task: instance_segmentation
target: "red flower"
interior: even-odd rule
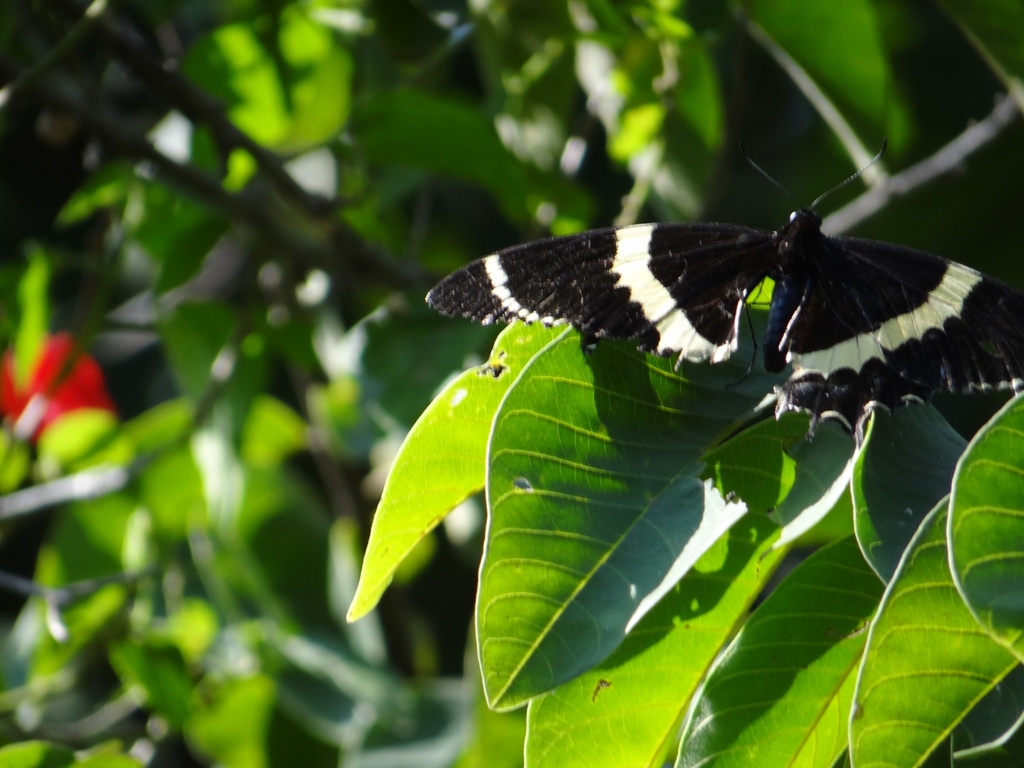
[[[116,413],[115,407],[107,392],[102,371],[94,358],[77,348],[77,343],[70,334],[62,332],[48,338],[45,343],[25,388],[18,388],[13,351],[8,349],[0,363],[0,413],[15,425],[16,432],[24,434],[31,429],[32,441],[36,440],[44,429],[63,414],[83,408],[97,408]],[[64,377],[58,381],[66,362],[77,352],[77,356]],[[27,423],[17,424],[24,414]]]

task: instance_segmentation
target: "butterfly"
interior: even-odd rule
[[[607,228],[530,242],[493,253],[447,276],[428,293],[426,303],[445,315],[466,317],[484,324],[517,320],[576,327],[586,339],[634,339],[642,351],[689,361],[723,362],[737,350],[743,309],[752,292],[768,277],[775,282],[761,347],[764,367],[774,373],[792,365],[790,378],[775,388],[775,412],[809,411],[812,431],[819,420],[833,420],[861,438],[866,417],[878,405],[894,409],[907,403],[925,401],[936,391],[963,393],[1001,389],[1024,390],[1024,295],[1004,283],[968,267],[925,252],[883,242],[824,235],[820,216],[810,207],[794,212],[777,232],[720,223],[659,223]]]

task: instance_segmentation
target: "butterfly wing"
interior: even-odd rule
[[[934,391],[967,392],[1003,387],[1020,390],[1024,381],[1024,297],[1014,289],[965,266],[920,251],[884,243],[848,238],[829,238],[823,246],[824,253],[814,260],[814,290],[793,332],[788,354],[795,371],[781,398],[782,409],[801,408],[818,415],[836,412],[851,424],[858,423],[872,400],[896,408],[907,395],[924,399]]]
[[[441,281],[427,296],[427,303],[444,314],[464,316],[482,323],[517,320],[553,325],[567,322],[590,338],[635,338],[642,350],[664,355],[675,355],[693,361],[726,359],[736,349],[740,308],[749,291],[762,280],[772,266],[775,252],[771,232],[722,224],[676,223],[602,229],[529,243],[502,250],[470,264]]]

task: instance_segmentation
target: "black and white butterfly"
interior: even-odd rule
[[[445,315],[464,316],[484,324],[509,320],[573,325],[588,339],[636,339],[640,350],[690,361],[723,362],[737,349],[743,307],[750,293],[767,277],[775,282],[762,349],[765,368],[772,373],[792,364],[792,376],[776,390],[776,416],[794,409],[812,413],[812,427],[819,419],[833,419],[860,435],[866,415],[879,404],[893,409],[909,401],[926,400],[935,390],[963,393],[1002,388],[1024,391],[1024,294],[971,268],[927,253],[887,243],[823,235],[820,216],[809,208],[794,212],[786,225],[776,232],[718,223],[661,223],[602,229],[527,243],[486,256],[449,275],[429,292],[427,302]]]

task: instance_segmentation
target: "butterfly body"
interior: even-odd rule
[[[909,401],[927,399],[933,391],[967,392],[1001,388],[1024,391],[1024,297],[1013,288],[968,267],[923,252],[886,243],[824,235],[818,213],[807,208],[793,213],[785,226],[774,232],[726,224],[698,223],[650,224],[597,230],[523,244],[491,254],[448,276],[427,295],[427,302],[444,314],[465,316],[483,323],[514,320],[573,325],[588,339],[633,338],[642,350],[693,362],[726,360],[738,347],[742,311],[747,298],[766,277],[776,282],[761,347],[766,370],[776,373],[791,364],[792,376],[777,389],[776,413],[804,409],[816,420],[834,419],[859,435],[865,416],[878,404],[894,409]]]

